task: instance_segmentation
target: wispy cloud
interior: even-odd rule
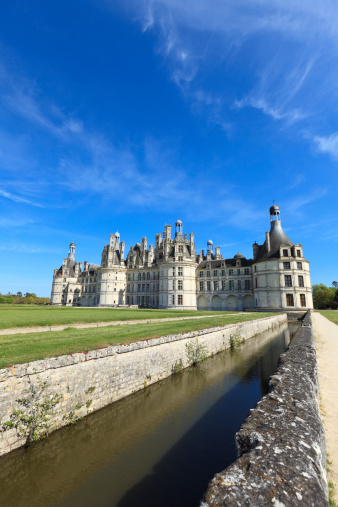
[[[137,2],[126,2],[141,21],[144,30],[153,30],[158,36],[158,51],[162,53],[173,80],[180,88],[195,110],[203,109],[208,112],[210,122],[219,126],[228,134],[236,120],[230,112],[246,108],[255,108],[275,121],[291,127],[298,126],[298,135],[302,139],[305,122],[307,129],[313,132],[317,130],[319,116],[325,119],[328,109],[337,110],[336,97],[337,69],[333,62],[338,58],[338,12],[334,3],[330,0],[319,3],[314,0],[303,3],[286,0],[279,0],[269,3],[258,0],[240,0],[233,2],[198,0],[141,0]],[[318,138],[319,149],[336,153],[333,138],[330,146]],[[228,82],[220,80],[221,68],[227,68]],[[232,88],[237,88],[237,80],[241,80],[242,91],[235,96]],[[237,66],[239,60],[246,63],[246,70]],[[209,97],[222,97],[222,101],[217,103]]]
[[[37,207],[44,208],[44,206],[42,204],[38,203],[32,201],[10,193],[0,189],[0,196],[1,196],[10,200],[14,202],[20,203],[27,204]]]

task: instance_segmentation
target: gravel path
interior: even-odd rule
[[[148,323],[164,322],[197,319],[217,317],[221,315],[205,315],[201,316],[193,316],[169,318],[136,320],[124,321],[116,321],[100,322],[76,324],[54,325],[49,326],[27,327],[21,327],[2,329],[0,331],[0,336],[5,335],[22,334],[53,331],[61,331],[67,328],[85,329],[90,328],[104,327],[122,325],[132,325]],[[245,312],[244,315],[249,315],[249,312]],[[239,315],[238,314],[227,314],[230,315]]]
[[[328,479],[333,481],[335,488],[335,500],[338,504],[338,397],[337,393],[338,379],[338,326],[324,317],[320,314],[316,312],[312,312],[312,316],[317,352],[317,359],[320,389],[321,407],[321,413],[326,432],[327,450],[329,456],[329,460],[333,462],[330,466],[332,471],[329,475]]]

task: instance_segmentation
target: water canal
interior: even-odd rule
[[[141,507],[185,507],[198,505],[209,480],[236,459],[234,435],[247,416],[248,412],[267,391],[269,378],[275,371],[279,355],[283,352],[298,323],[289,323],[250,340],[239,349],[221,354],[207,360],[202,367],[192,368],[160,382],[88,416],[77,424],[57,430],[50,437],[27,448],[18,449],[0,459],[0,505],[29,507],[129,507],[137,505]]]

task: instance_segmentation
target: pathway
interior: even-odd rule
[[[325,426],[327,447],[327,451],[329,455],[329,460],[333,460],[330,467],[332,472],[327,479],[332,480],[335,485],[335,501],[338,502],[338,398],[337,394],[338,378],[338,326],[324,317],[320,314],[316,312],[312,312],[312,316],[317,352],[317,359],[320,389],[321,414]]]

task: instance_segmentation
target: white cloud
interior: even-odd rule
[[[317,147],[318,151],[329,154],[336,159],[338,159],[338,132],[326,137],[324,136],[316,136],[314,137],[314,141]]]

